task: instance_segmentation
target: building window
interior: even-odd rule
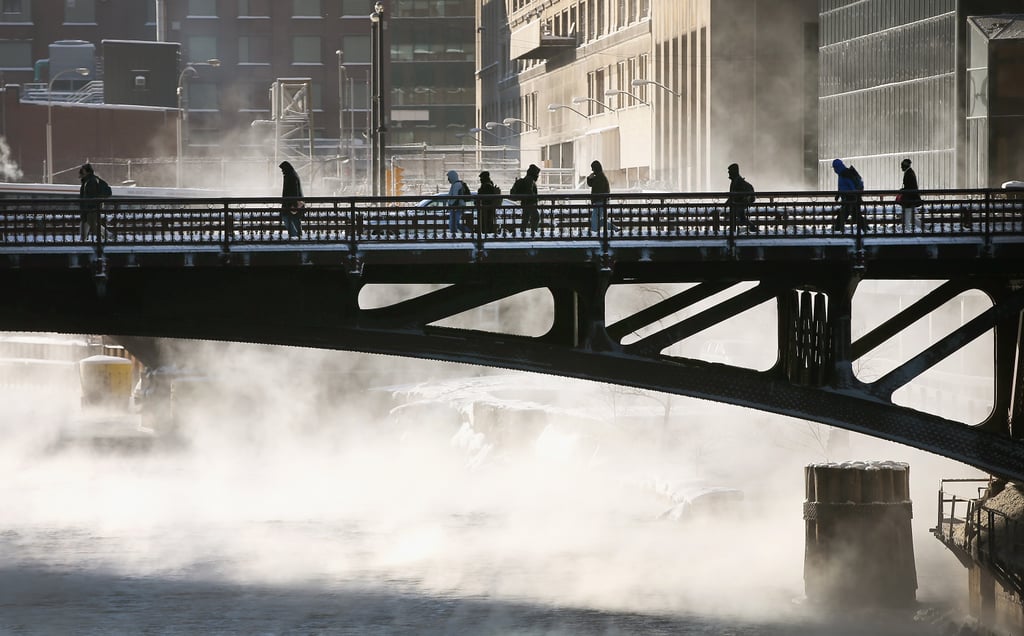
[[[23,41],[7,40],[5,41],[0,41],[0,68],[5,69],[31,69],[33,65],[32,54],[31,41]]]
[[[344,60],[346,64],[371,63],[371,57],[370,37],[361,35],[345,35],[343,39],[342,49],[344,53]]]
[[[321,4],[320,0],[293,0],[293,17],[321,17]]]
[[[212,83],[198,82],[194,81],[189,83],[187,88],[188,94],[188,106],[189,110],[218,110],[218,100],[217,85]]]
[[[270,0],[238,0],[238,17],[269,17],[270,13]]]
[[[188,0],[188,17],[217,17],[216,6],[216,0]]]
[[[195,62],[205,61],[211,59],[218,58],[217,43],[217,37],[213,36],[190,36],[187,40],[188,47],[187,51],[188,57],[188,61]]]
[[[270,39],[266,36],[240,36],[238,43],[238,60],[240,64],[269,64],[270,60]]]
[[[342,0],[341,7],[341,16],[352,16],[365,17],[369,15],[371,11],[369,3],[364,0]]]
[[[294,36],[292,39],[292,64],[317,64],[322,62],[321,51],[321,38],[318,36]]]
[[[95,23],[95,0],[65,0],[64,23],[78,23],[91,24]]]
[[[31,2],[26,2],[22,0],[2,0],[2,19],[6,22],[31,22]]]

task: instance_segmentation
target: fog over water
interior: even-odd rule
[[[0,392],[0,633],[247,633],[359,634],[370,633],[571,634],[581,633],[832,634],[938,634],[936,625],[914,618],[916,611],[946,612],[965,600],[966,572],[930,534],[939,478],[978,475],[974,469],[898,445],[852,434],[849,448],[826,452],[828,429],[798,421],[701,401],[642,394],[600,384],[507,373],[508,390],[488,389],[489,409],[474,407],[456,389],[420,405],[431,386],[459,387],[495,370],[364,355],[275,347],[194,343],[192,363],[218,387],[189,414],[182,447],[139,452],[99,452],[87,445],[50,446],[61,432],[81,425],[77,386]],[[910,463],[920,607],[892,611],[831,613],[803,602],[803,465],[844,459],[895,460]],[[743,490],[744,501],[718,515],[675,521],[658,517],[671,507],[664,490],[688,480]],[[364,387],[403,386],[402,399]],[[548,404],[548,414],[530,405]]]

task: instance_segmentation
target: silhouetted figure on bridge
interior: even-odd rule
[[[454,170],[447,171],[447,178],[450,184],[448,205],[449,207],[449,229],[452,234],[459,232],[471,232],[470,228],[463,224],[462,218],[464,207],[469,201],[464,197],[468,197],[471,193],[467,184],[460,179],[458,173]]]
[[[278,164],[283,174],[282,200],[281,217],[288,234],[289,238],[297,238],[301,236],[301,221],[304,214],[304,203],[302,199],[303,194],[300,179],[293,166],[287,160]]]
[[[730,223],[733,229],[741,225],[746,226],[749,231],[758,232],[756,225],[749,220],[748,213],[749,206],[755,202],[754,187],[740,175],[738,164],[733,163],[726,167],[730,181],[730,196],[727,202],[729,207]],[[715,230],[717,233],[719,222],[716,212]]]
[[[837,158],[832,163],[833,169],[838,176],[838,192],[836,200],[842,202],[838,215],[832,229],[837,232],[843,232],[847,221],[855,221],[861,232],[866,232],[869,228],[868,224],[861,212],[862,196],[864,185],[862,178],[852,165],[847,167],[842,160]]]
[[[94,173],[94,169],[90,163],[84,163],[79,170],[79,177],[81,181],[80,190],[80,235],[82,242],[91,237],[96,237],[100,229],[100,211],[102,207],[101,199],[110,196],[110,187]]]
[[[910,158],[906,158],[901,161],[900,167],[903,173],[902,186],[896,200],[903,208],[904,224],[904,228],[908,230],[913,229],[913,209],[923,204],[919,192],[919,187],[915,171],[911,167],[912,162]]]
[[[607,217],[608,205],[610,190],[610,184],[600,161],[594,160],[591,164],[592,172],[586,177],[586,183],[591,189],[590,232],[597,233],[603,225],[608,224],[608,230],[616,232],[618,228],[608,222]]]
[[[510,196],[521,204],[523,215],[522,230],[525,234],[528,229],[536,232],[539,226],[539,214],[537,206],[538,199],[537,180],[541,170],[537,165],[530,164],[524,177],[517,178],[510,190]]]
[[[501,189],[492,181],[488,171],[479,172],[480,184],[477,191],[476,205],[478,213],[480,232],[487,234],[492,234],[496,232],[496,211],[501,203]]]

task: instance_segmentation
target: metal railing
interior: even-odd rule
[[[962,552],[988,568],[1005,584],[1013,588],[1018,595],[1024,595],[1024,574],[1021,569],[1024,562],[1024,520],[1014,518],[1001,511],[985,506],[990,479],[942,479],[938,493],[937,524],[931,531],[943,543]],[[979,483],[977,498],[963,498],[947,492],[947,485],[956,483]],[[958,509],[963,511],[963,517],[957,515]]]
[[[715,241],[733,244],[753,240],[841,239],[863,245],[864,241],[917,238],[972,238],[987,243],[1024,238],[1024,200],[1000,190],[926,192],[927,204],[910,212],[892,202],[894,192],[866,193],[862,205],[863,227],[850,220],[843,228],[835,225],[841,204],[835,201],[835,193],[762,193],[745,213],[754,230],[747,227],[737,207],[722,203],[726,194],[614,194],[596,217],[590,195],[541,195],[538,200],[539,224],[525,225],[520,203],[506,198],[497,210],[494,231],[483,231],[473,197],[459,197],[470,233],[452,232],[449,226],[450,198],[443,194],[426,200],[410,197],[371,198],[363,197],[306,198],[301,243],[357,243],[474,241],[481,244],[500,241],[554,242],[580,240],[674,242]],[[116,197],[101,201],[98,213],[106,232],[84,240],[81,234],[81,208],[79,199],[0,199],[0,247],[28,247],[59,244],[172,245],[190,246],[275,243],[289,240],[280,219],[281,198],[133,199]]]

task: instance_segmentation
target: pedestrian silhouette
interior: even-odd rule
[[[530,164],[527,170],[526,175],[517,179],[510,190],[510,196],[521,204],[523,212],[522,229],[524,233],[528,230],[536,231],[539,226],[539,214],[537,205],[538,199],[537,180],[541,170],[537,165]]]
[[[501,203],[501,189],[492,181],[488,171],[479,172],[480,183],[477,192],[476,206],[478,210],[479,225],[481,233],[490,234],[496,233],[496,211]]]
[[[757,226],[749,220],[748,213],[749,206],[755,202],[754,187],[740,175],[738,164],[733,163],[726,167],[730,181],[730,195],[727,202],[729,206],[730,224],[733,229],[741,225],[746,226],[749,231],[758,232]],[[718,220],[716,217],[715,226],[716,233],[718,230]]]
[[[462,217],[464,207],[468,202],[467,198],[470,194],[469,186],[459,179],[458,173],[454,170],[447,171],[447,178],[450,184],[448,204],[449,208],[449,229],[452,234],[459,232],[471,232],[470,228],[463,224]]]
[[[862,196],[864,185],[862,178],[853,166],[846,166],[842,160],[837,158],[832,162],[833,170],[838,176],[838,182],[836,200],[842,201],[837,218],[832,229],[837,232],[843,232],[847,222],[852,221],[856,223],[858,228],[861,232],[866,232],[869,228],[868,224],[861,212]]]
[[[288,234],[289,238],[297,238],[302,235],[301,222],[304,215],[304,203],[302,199],[303,195],[300,178],[292,165],[287,160],[278,164],[283,174],[281,218]]]
[[[609,230],[615,231],[619,228],[607,223],[607,212],[610,190],[610,184],[601,164],[597,159],[591,162],[592,172],[586,177],[586,183],[591,189],[590,230],[594,234],[607,224]]]
[[[902,186],[897,197],[897,202],[903,207],[904,227],[906,230],[912,229],[914,223],[913,218],[914,207],[915,208],[923,204],[919,192],[919,187],[915,171],[911,168],[912,163],[911,159],[906,158],[901,161],[900,168],[903,173],[902,182]]]
[[[96,237],[100,231],[100,212],[102,208],[102,199],[110,196],[111,192],[109,185],[96,174],[93,167],[90,163],[85,163],[79,168],[80,188],[80,237],[83,242],[90,237]]]

